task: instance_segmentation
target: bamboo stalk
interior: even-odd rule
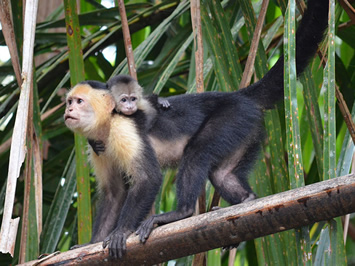
[[[38,0],[27,0],[26,2],[24,30],[24,38],[22,70],[22,79],[23,79],[18,107],[18,111],[16,117],[11,146],[9,164],[8,177],[3,219],[0,234],[0,252],[9,253],[13,256],[19,218],[12,219],[12,213],[16,188],[16,182],[20,172],[21,166],[24,160],[27,151],[26,144],[26,137],[28,121],[28,117],[30,97],[30,92],[32,83],[33,69],[33,59],[35,32],[36,20],[38,5]]]
[[[76,171],[77,187],[78,195],[81,195],[77,198],[78,206],[78,243],[81,244],[89,242],[91,238],[92,225],[91,218],[91,203],[90,180],[90,168],[87,157],[86,151],[87,139],[78,134],[74,134],[75,142]],[[73,86],[85,79],[85,71],[82,50],[79,21],[77,11],[76,1],[64,0],[65,16],[67,39],[69,50],[69,64],[71,85]]]

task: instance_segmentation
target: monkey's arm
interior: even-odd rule
[[[160,108],[160,107],[164,109],[168,109],[170,106],[170,102],[165,98],[158,97],[158,95],[154,94],[144,97],[156,108]]]
[[[144,177],[145,181],[140,181],[132,186],[129,191],[116,226],[112,233],[104,239],[103,246],[104,248],[108,246],[110,256],[117,258],[121,258],[126,252],[126,241],[129,235],[135,231],[144,218],[149,212],[154,202],[155,197],[158,192],[160,186],[160,182],[155,184],[149,180]]]
[[[75,245],[71,247],[70,246],[70,250],[76,249],[82,247],[95,243],[99,242],[104,240],[105,236],[106,236],[111,232],[115,222],[119,213],[120,205],[122,205],[122,200],[116,200],[109,194],[104,194],[100,200],[97,207],[97,213],[95,217],[93,228],[91,241],[88,243]]]
[[[110,256],[117,258],[121,258],[126,252],[126,241],[128,236],[137,229],[140,224],[150,211],[160,187],[162,180],[162,178],[159,165],[156,159],[153,151],[147,143],[147,147],[137,162],[134,163],[136,168],[134,176],[130,176],[128,192],[121,210],[119,218],[114,229],[110,235],[106,237],[103,243],[103,247],[108,246],[109,250]]]
[[[103,154],[102,156],[98,157],[92,151],[90,155],[91,156],[90,161],[92,162],[98,182],[99,194],[100,195],[96,210],[96,214],[94,220],[91,240],[89,243],[82,245],[75,245],[69,249],[73,249],[102,241],[112,232],[115,227],[127,194],[125,190],[124,176],[122,172],[118,171],[113,173],[111,168],[107,166],[110,164]],[[114,178],[114,182],[104,182]]]
[[[97,212],[94,221],[93,226],[92,237],[90,243],[96,243],[102,241],[115,229],[116,223],[119,218],[122,207],[125,199],[126,193],[124,190],[124,183],[122,182],[121,184],[115,183],[111,183],[109,188],[101,190],[99,201],[97,207]],[[117,179],[121,177],[116,176]]]

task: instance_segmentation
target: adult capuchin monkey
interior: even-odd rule
[[[165,224],[191,216],[197,199],[207,178],[209,179],[221,196],[231,204],[236,204],[254,199],[255,196],[247,182],[247,176],[255,161],[264,137],[263,128],[263,110],[273,108],[275,103],[283,99],[283,74],[284,60],[282,56],[269,72],[258,82],[248,87],[232,93],[215,92],[174,96],[167,98],[173,107],[157,113],[146,135],[138,133],[134,128],[139,127],[131,117],[126,117],[100,110],[108,104],[99,97],[89,98],[87,115],[83,122],[76,120],[77,126],[71,129],[79,132],[88,127],[94,133],[90,137],[103,140],[106,154],[103,166],[95,167],[99,185],[110,184],[111,196],[109,203],[105,203],[106,210],[100,210],[96,218],[92,242],[105,238],[112,229],[116,232],[124,232],[125,237],[115,233],[111,234],[104,242],[104,247],[108,243],[111,256],[121,256],[125,251],[125,243],[126,234],[139,226],[135,233],[140,234],[140,241],[145,242],[155,225]],[[296,35],[296,63],[297,73],[300,74],[314,55],[328,23],[328,0],[309,0],[308,7],[301,22]],[[175,211],[151,216],[140,225],[141,220],[147,213],[159,187],[160,181],[151,182],[158,179],[157,158],[161,167],[179,165],[176,180],[176,186],[178,203]],[[126,161],[127,170],[139,169],[142,176],[127,174],[122,177],[132,176],[127,195],[132,195],[124,201],[120,193],[112,191],[128,191],[121,188],[123,182],[118,180],[115,167],[121,160]],[[98,123],[102,121],[113,120],[115,126],[110,131],[109,136],[105,136]],[[146,149],[130,148],[127,154],[122,153],[120,144],[131,146],[137,142],[145,144]],[[108,95],[94,87],[86,86],[88,96],[93,90]],[[70,103],[67,99],[66,117],[70,115]],[[131,220],[132,226],[126,231],[126,223],[120,222]],[[130,138],[121,139],[114,135],[128,134]],[[68,94],[68,99],[77,94],[75,88]],[[123,209],[116,208],[125,201]],[[128,201],[132,209],[125,208]],[[101,156],[92,156],[101,161]],[[123,167],[117,172],[121,175]],[[132,121],[128,127],[126,121]],[[108,227],[106,219],[111,221]],[[132,210],[136,216],[132,218]],[[82,112],[78,111],[79,118]],[[145,166],[148,170],[142,170]],[[135,192],[130,194],[130,190]]]
[[[113,113],[116,104],[105,84],[93,81],[81,82],[68,92],[66,100],[66,108],[64,118],[66,126],[70,129],[83,135],[89,139],[100,140],[106,148],[98,155],[91,149],[89,149],[89,158],[93,166],[97,180],[100,198],[94,223],[91,244],[104,240],[106,246],[110,241],[110,255],[114,257],[121,257],[124,251],[127,236],[134,232],[150,210],[160,186],[162,178],[159,164],[147,138],[146,134],[143,130],[145,126],[144,115],[139,115],[140,109],[132,116],[117,115]]]

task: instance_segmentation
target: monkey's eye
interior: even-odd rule
[[[68,101],[68,105],[71,105],[72,104],[72,100],[70,99],[68,99],[67,103]]]
[[[77,103],[80,104],[84,102],[83,99],[79,99],[81,98],[77,99]]]
[[[128,99],[124,98],[120,100],[123,102],[126,102],[127,100]]]
[[[131,100],[132,101],[136,101],[137,98],[136,97],[132,97]]]

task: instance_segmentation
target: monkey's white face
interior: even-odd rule
[[[129,94],[122,94],[116,99],[115,95],[113,95],[115,99],[116,103],[116,111],[121,112],[126,115],[131,115],[137,111],[137,109],[138,97],[133,93]]]
[[[66,102],[66,108],[64,116],[65,123],[68,128],[75,132],[84,133],[89,130],[90,126],[92,126],[95,119],[95,113],[86,95],[82,94],[76,94],[67,97]]]

